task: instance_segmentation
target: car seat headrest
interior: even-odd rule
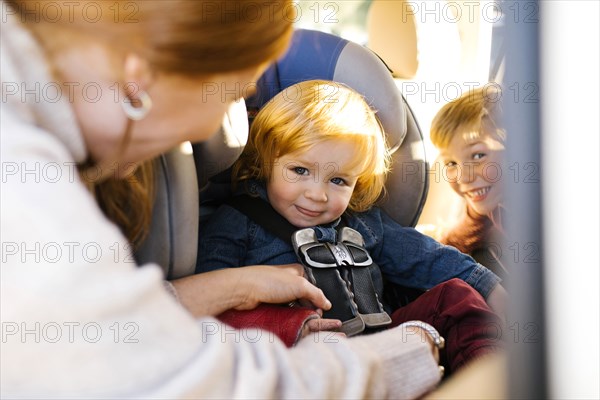
[[[386,183],[386,195],[379,203],[391,217],[404,226],[415,226],[422,210],[427,195],[428,185],[427,165],[422,134],[414,115],[397,87],[390,71],[382,60],[369,49],[339,37],[322,32],[300,29],[295,32],[289,49],[286,54],[269,68],[258,81],[255,95],[246,100],[250,124],[260,108],[278,93],[292,85],[306,80],[319,79],[336,81],[345,84],[361,94],[376,112],[386,133],[388,142],[392,150],[392,170]]]
[[[221,127],[211,138],[206,141],[192,145],[194,158],[197,169],[198,188],[201,190],[205,187],[209,179],[232,166],[239,156],[247,142],[248,136],[248,123],[246,107],[243,98],[231,104],[223,120]]]
[[[279,92],[296,83],[313,79],[323,79],[343,83],[360,93],[377,113],[387,135],[389,145],[394,149],[399,147],[404,139],[407,131],[407,117],[402,98],[389,71],[385,65],[374,53],[362,46],[336,36],[317,31],[299,29],[295,31],[290,47],[287,53],[267,70],[258,81],[256,94],[246,101],[250,120],[261,107]]]

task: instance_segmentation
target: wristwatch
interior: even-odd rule
[[[418,327],[424,330],[430,337],[435,347],[439,350],[443,349],[445,345],[445,340],[434,327],[427,323],[420,321],[413,320],[415,321],[409,321],[402,324],[402,326],[407,327]]]
[[[445,344],[445,340],[434,327],[427,323],[421,321],[413,320],[415,321],[410,321],[400,324],[405,327],[418,327],[424,330],[431,338],[432,342],[437,350],[438,354],[440,350],[444,348]],[[444,376],[445,370],[444,366],[439,365],[438,368],[440,374],[440,378]]]

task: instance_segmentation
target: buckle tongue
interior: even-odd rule
[[[391,324],[391,318],[384,310],[379,300],[371,275],[371,270],[375,267],[379,271],[364,247],[364,241],[359,232],[344,226],[340,231],[338,243],[319,242],[313,229],[307,228],[296,231],[292,236],[292,243],[300,262],[304,265],[307,279],[321,289],[332,304],[332,308],[324,313],[324,317],[343,320],[341,330],[349,337],[363,332],[366,328],[380,328]]]

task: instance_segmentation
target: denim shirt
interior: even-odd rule
[[[401,226],[379,208],[374,207],[365,212],[347,212],[344,219],[347,226],[356,230],[363,236],[366,249],[380,269],[385,279],[400,285],[413,288],[427,290],[438,284],[453,278],[460,278],[474,288],[485,298],[501,280],[494,273],[453,247],[445,246],[414,229]],[[268,231],[236,209],[227,205],[222,205],[200,226],[198,255],[196,273],[207,272],[212,270],[252,265],[275,265],[297,263],[298,259],[291,245]],[[335,241],[337,220],[330,224],[314,228],[320,241]],[[248,182],[246,188],[249,193],[267,200],[266,189],[259,182]]]

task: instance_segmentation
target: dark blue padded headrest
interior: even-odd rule
[[[341,51],[350,42],[339,37],[316,31],[304,30],[296,30],[292,39],[289,50],[284,56],[266,70],[257,83],[257,94],[246,100],[246,105],[249,110],[258,110],[273,97],[281,91],[292,85],[303,81],[315,79],[333,80],[334,74]]]
[[[366,48],[339,37],[318,31],[300,29],[295,31],[289,50],[282,58],[268,68],[258,81],[255,95],[246,100],[250,122],[261,107],[279,92],[298,82],[315,79],[330,80],[346,84],[364,96],[368,103],[376,110],[388,137],[388,141],[393,148],[399,147],[406,134],[406,112],[401,95],[396,86],[390,72],[385,65],[376,55]]]

